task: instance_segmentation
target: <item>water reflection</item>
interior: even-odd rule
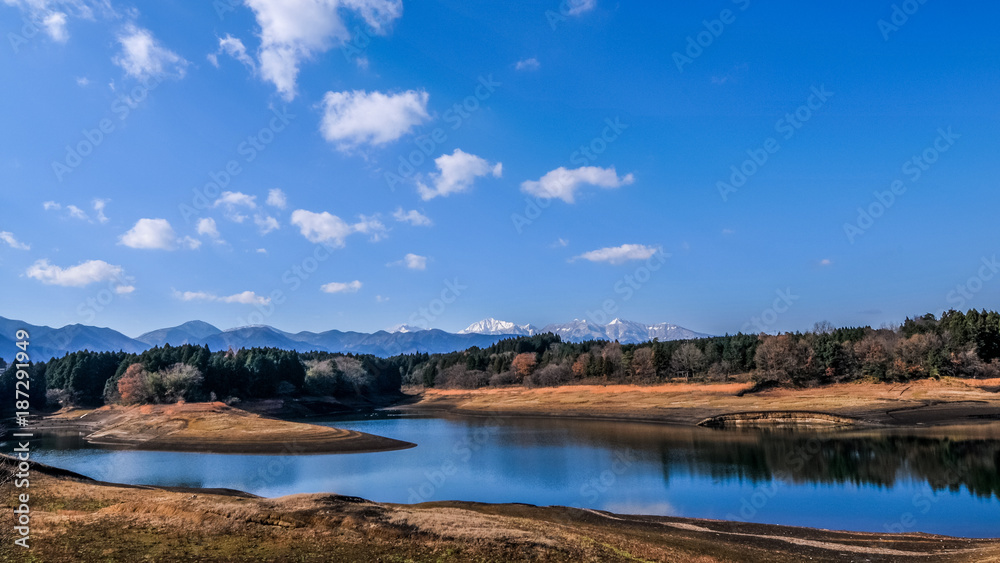
[[[39,460],[108,482],[240,489],[264,496],[326,492],[360,496],[378,501],[407,503],[438,500],[461,500],[577,506],[624,512],[727,519],[865,531],[898,531],[899,522],[907,522],[905,530],[980,537],[1000,536],[1000,426],[983,426],[955,431],[731,431],[626,422],[531,418],[464,417],[460,418],[415,418],[386,416],[325,422],[419,444],[413,449],[369,454],[298,456],[250,456],[102,450],[85,444],[76,436],[50,436],[32,446]]]

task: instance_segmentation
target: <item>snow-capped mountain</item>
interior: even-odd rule
[[[538,332],[536,328],[530,324],[526,325],[518,325],[508,321],[504,321],[493,318],[488,318],[472,324],[464,330],[460,330],[458,334],[510,335],[522,335],[531,336]]]
[[[577,342],[589,340],[607,339],[608,338],[603,326],[592,323],[586,320],[574,319],[572,322],[559,324],[551,324],[544,327],[541,332],[551,332],[560,336],[563,340]]]
[[[551,332],[557,334],[565,341],[606,340],[624,343],[638,343],[653,339],[670,340],[697,338],[707,336],[678,326],[665,323],[648,325],[617,319],[606,325],[600,325],[584,320],[549,325],[543,328],[492,319],[481,321],[456,334],[440,330],[400,325],[387,332],[364,333],[350,331],[330,330],[318,333],[308,332],[289,333],[264,325],[240,327],[224,330],[200,321],[187,322],[179,326],[159,329],[132,339],[112,329],[80,325],[71,325],[60,328],[33,325],[20,321],[0,317],[0,357],[12,361],[12,351],[16,349],[9,337],[20,328],[28,329],[32,336],[33,356],[43,360],[82,350],[139,352],[155,346],[190,344],[209,347],[212,351],[257,347],[272,347],[303,352],[312,351],[346,352],[386,356],[415,353],[443,353],[464,350],[474,346],[487,347],[505,338]]]
[[[665,323],[650,325],[616,318],[606,325],[600,325],[587,320],[575,319],[570,323],[552,324],[548,325],[539,330],[529,325],[518,325],[514,323],[490,318],[473,324],[459,333],[466,334],[510,335],[532,335],[538,333],[551,332],[560,336],[563,340],[577,342],[589,340],[617,340],[621,343],[641,343],[657,338],[663,341],[699,338],[709,336],[676,325]]]
[[[427,329],[410,325],[403,324],[399,324],[392,327],[386,330],[387,332],[392,333],[408,333],[421,331]]]

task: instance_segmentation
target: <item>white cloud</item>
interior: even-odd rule
[[[68,39],[68,33],[66,28],[67,16],[64,12],[53,12],[46,16],[43,21],[46,32],[55,42],[65,43]]]
[[[144,218],[137,221],[134,227],[120,237],[119,244],[138,249],[150,249],[171,250],[175,249],[178,242],[184,243],[186,241],[178,241],[175,231],[166,219],[152,219]]]
[[[113,62],[124,70],[128,75],[140,79],[151,77],[174,76],[183,78],[187,61],[157,41],[149,30],[128,24],[118,36],[118,40],[121,45],[121,52],[113,58]]]
[[[587,252],[570,260],[582,259],[594,262],[604,262],[615,265],[621,264],[628,261],[648,259],[660,251],[659,247],[650,246],[639,244],[624,244],[618,247],[608,247]]]
[[[186,236],[178,240],[178,243],[192,250],[197,249],[202,245],[201,241],[190,236]]]
[[[280,209],[285,209],[287,206],[287,195],[280,189],[270,189],[268,195],[266,202],[269,205]]]
[[[566,14],[573,16],[578,16],[594,9],[597,4],[597,0],[567,0],[567,5]]]
[[[380,240],[384,235],[386,229],[377,216],[367,217],[362,215],[358,223],[350,224],[338,217],[327,212],[317,213],[300,209],[294,211],[291,216],[291,224],[298,227],[302,235],[309,241],[315,243],[328,243],[338,247],[344,246],[344,240],[353,233],[369,234],[373,241]]]
[[[30,250],[30,245],[22,243],[16,239],[13,233],[5,231],[0,231],[0,241],[5,243],[12,248],[22,250]]]
[[[588,166],[571,170],[561,167],[547,173],[537,181],[526,181],[522,183],[521,188],[523,192],[543,199],[559,198],[568,203],[574,203],[576,191],[583,185],[592,185],[607,189],[617,188],[634,183],[634,177],[631,173],[619,178],[614,167],[604,168]]]
[[[375,298],[376,302],[381,303],[388,302],[391,298],[380,295],[376,295]]]
[[[272,299],[260,296],[252,291],[246,291],[228,296],[218,296],[214,294],[202,291],[193,292],[189,291],[184,292],[174,291],[174,296],[183,301],[207,301],[212,302],[244,304],[251,305],[268,305]]]
[[[564,247],[568,246],[569,242],[568,240],[560,237],[551,246],[555,248],[558,247]]]
[[[432,220],[428,217],[416,210],[404,211],[402,207],[398,207],[396,211],[393,212],[393,217],[400,222],[406,222],[413,226],[432,226],[433,224]]]
[[[389,263],[387,266],[404,266],[407,268],[417,270],[425,270],[428,257],[418,255],[411,253],[406,254],[402,260]]]
[[[77,85],[81,87],[85,87],[89,85],[90,84],[90,80],[86,77],[77,77],[76,80]]]
[[[370,235],[370,241],[376,242],[386,237],[387,230],[377,214],[372,216],[359,215],[360,221],[354,225],[355,231],[361,233]]]
[[[348,41],[351,35],[338,10],[343,9],[358,13],[366,22],[375,34],[383,34],[394,21],[402,16],[402,0],[244,0],[253,11],[260,29],[259,70],[262,78],[274,84],[278,91],[287,102],[296,96],[296,82],[301,62]]]
[[[131,285],[119,285],[115,287],[115,293],[120,295],[129,294],[135,291],[135,287]]]
[[[413,127],[428,120],[427,104],[429,97],[428,92],[411,90],[397,94],[356,90],[349,92],[327,92],[323,100],[324,112],[320,129],[323,136],[328,142],[335,143],[340,150],[349,150],[363,144],[378,146],[394,141],[411,131]]]
[[[64,269],[58,266],[50,264],[47,260],[43,259],[37,261],[27,269],[26,275],[47,285],[55,285],[67,287],[83,287],[92,283],[123,279],[123,267],[113,265],[101,260],[91,260]]]
[[[65,209],[67,218],[68,217],[93,223],[94,221],[85,211],[76,205],[70,204],[65,206],[53,201],[47,201],[42,204],[45,211],[59,211]],[[109,220],[104,213],[107,203],[111,200],[96,198],[90,202],[95,213],[94,219],[101,224],[107,223]]]
[[[480,157],[456,149],[451,155],[444,154],[435,159],[435,164],[439,172],[430,176],[433,187],[429,187],[422,182],[418,182],[418,192],[423,200],[429,200],[439,196],[444,196],[465,191],[470,188],[476,178],[491,175],[496,178],[502,177],[502,163],[492,164]]]
[[[214,239],[219,239],[221,235],[218,230],[217,224],[213,218],[202,218],[197,222],[196,232],[200,235],[204,235]]]
[[[92,201],[92,205],[95,212],[97,221],[102,224],[106,223],[110,220],[105,215],[104,211],[109,200],[96,198]]]
[[[519,61],[515,64],[515,69],[519,71],[534,71],[540,69],[540,63],[535,57],[530,58]]]
[[[224,38],[219,38],[219,47],[218,51],[207,56],[208,60],[215,66],[218,67],[218,55],[222,54],[226,54],[235,59],[249,68],[253,71],[256,71],[256,65],[253,59],[247,54],[246,47],[240,39],[227,34]]]
[[[340,282],[332,282],[321,286],[321,291],[328,293],[355,293],[361,289],[362,284],[358,279],[353,281],[344,283]]]
[[[66,26],[70,17],[93,20],[95,7],[105,18],[118,17],[108,1],[104,0],[3,0],[4,4],[18,8],[25,14],[25,18],[42,29],[53,40],[60,43],[65,43],[70,37]]]
[[[832,260],[828,259],[823,259],[818,263],[823,266],[828,266],[833,264]]]
[[[224,207],[225,218],[238,223],[242,223],[247,217],[239,212],[239,208],[257,209],[256,196],[253,196],[239,192],[223,191],[220,196],[213,204],[213,208]]]
[[[264,248],[258,248],[257,250],[256,248],[256,253],[265,254],[265,255],[267,254],[267,250]]]
[[[272,231],[276,230],[280,228],[278,221],[272,216],[261,214],[255,214],[254,219],[255,224],[258,228],[261,235],[265,235]]]
[[[78,207],[74,205],[67,205],[66,208],[68,211],[70,217],[79,219],[87,221],[89,218],[87,214],[82,210]]]

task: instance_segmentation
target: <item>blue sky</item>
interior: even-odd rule
[[[485,316],[540,325],[578,318],[671,322],[703,332],[804,330],[820,319],[840,325],[879,324],[952,307],[998,308],[997,243],[1000,47],[994,26],[1000,7],[936,2],[849,2],[808,6],[790,2],[613,3],[603,0],[498,2],[358,0],[159,2],[152,5],[84,0],[2,0],[0,8],[4,133],[0,138],[0,277],[0,315],[56,326],[79,322],[115,328],[131,335],[197,318],[224,328],[261,322],[286,330],[375,330],[404,323],[456,331]]]

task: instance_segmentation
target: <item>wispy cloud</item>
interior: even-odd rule
[[[649,246],[640,244],[624,244],[617,247],[608,247],[595,250],[584,253],[571,259],[571,261],[581,259],[593,262],[602,262],[616,265],[631,261],[648,259],[660,251],[660,247]]]
[[[264,305],[269,304],[272,299],[260,296],[252,291],[245,291],[227,296],[219,296],[212,293],[201,291],[189,291],[181,292],[174,290],[174,297],[182,301],[200,301],[215,302],[231,304]]]
[[[386,266],[403,266],[409,269],[418,270],[425,270],[428,259],[426,256],[417,255],[412,253],[407,253],[402,260],[391,262]]]
[[[6,231],[0,231],[0,240],[7,245],[12,248],[22,250],[30,250],[30,245],[21,242],[17,240],[13,233]]]
[[[358,279],[350,282],[333,282],[322,285],[320,289],[326,293],[356,293],[361,289],[362,284]]]
[[[618,176],[614,167],[606,168],[591,166],[586,166],[571,170],[561,167],[547,173],[536,181],[526,181],[522,183],[521,188],[524,193],[543,199],[560,199],[568,203],[574,203],[577,191],[584,185],[590,185],[608,189],[617,188],[634,183],[634,178],[632,174],[628,174],[622,177]]]

